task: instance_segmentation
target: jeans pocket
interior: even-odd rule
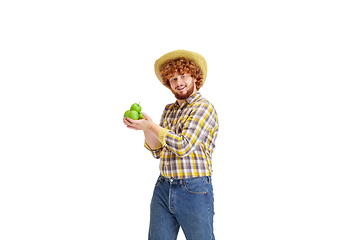
[[[207,190],[206,185],[205,187],[205,182],[201,180],[197,180],[195,181],[185,182],[185,188],[187,192],[194,194],[206,194]]]
[[[156,182],[155,187],[159,187],[157,186],[162,182],[162,178],[160,177],[159,177]]]
[[[212,184],[210,183],[211,184],[206,184],[206,186],[208,190],[208,191],[211,195],[212,201],[214,204],[214,192]]]

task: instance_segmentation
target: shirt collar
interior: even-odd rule
[[[200,98],[201,94],[200,92],[196,92],[196,93],[192,95],[184,101],[188,103],[191,104],[196,100],[199,98]]]

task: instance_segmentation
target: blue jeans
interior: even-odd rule
[[[203,177],[183,179],[171,179],[160,176],[157,181],[155,186],[151,203],[149,235],[148,240],[176,240],[180,225],[185,235],[187,240],[214,240],[213,225],[214,205],[213,190],[211,181],[211,177]]]

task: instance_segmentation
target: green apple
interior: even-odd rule
[[[141,114],[143,113],[139,113],[139,115],[138,113],[139,119],[145,119],[143,115]]]
[[[131,110],[127,110],[124,114],[124,117],[127,118],[130,111]]]
[[[131,106],[130,110],[133,110],[139,113],[141,113],[141,106],[137,103],[135,103]]]
[[[128,114],[128,118],[130,118],[134,120],[138,120],[139,118],[139,113],[138,112],[134,110],[130,110]]]

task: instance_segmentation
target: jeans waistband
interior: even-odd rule
[[[210,184],[212,183],[211,176],[197,177],[193,178],[177,179],[171,178],[167,178],[161,175],[160,175],[158,179],[160,182],[166,181],[173,184],[180,184],[193,181],[197,181],[201,180],[206,182],[206,183]]]

